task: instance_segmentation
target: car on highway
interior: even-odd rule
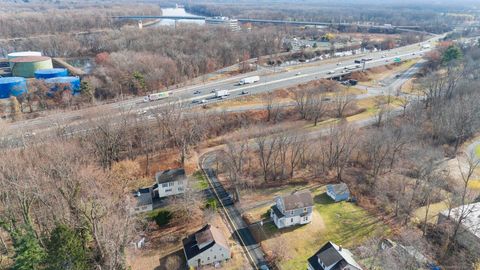
[[[244,95],[249,94],[249,92],[245,90],[244,90],[239,94]]]
[[[335,72],[335,70],[331,70],[326,73],[328,74],[334,74]]]
[[[218,89],[214,89],[209,92],[211,93],[216,93],[214,92],[218,91]]]
[[[200,94],[202,92],[198,90],[197,90],[192,93],[194,94]]]
[[[298,72],[294,75],[297,76],[301,75],[301,72]]]
[[[341,62],[339,62],[335,65],[340,66],[341,64]]]

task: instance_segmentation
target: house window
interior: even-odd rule
[[[304,212],[307,212],[307,208],[304,208]]]
[[[183,187],[178,187],[178,191],[183,191]]]
[[[174,184],[174,182],[170,182],[169,185],[169,186],[173,186]]]
[[[214,257],[214,260],[216,260],[216,254]]]
[[[207,261],[211,260],[210,259],[210,257],[207,257]]]
[[[168,183],[164,183],[163,182],[162,187],[168,187]]]
[[[290,214],[293,215],[294,213],[294,211],[292,209]]]
[[[291,223],[293,223],[293,218],[291,218]]]
[[[169,189],[165,189],[165,192],[171,192],[172,190],[170,187]]]

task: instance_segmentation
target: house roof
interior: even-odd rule
[[[458,208],[453,208],[450,212],[450,219],[457,221],[462,217],[462,225],[472,233],[480,239],[480,202],[476,202],[478,203],[474,203],[457,207]],[[449,212],[450,211],[446,210],[441,212],[442,216],[448,217]]]
[[[226,239],[220,230],[208,224],[196,232],[183,239],[183,243],[185,254],[188,260],[207,250],[216,244],[220,245],[226,249],[229,250],[228,244]]]
[[[302,191],[300,192],[296,192],[292,194],[284,196],[281,197],[283,201],[284,207],[286,211],[307,207],[313,206],[313,200],[312,195],[310,191]]]
[[[155,176],[157,184],[168,182],[171,182],[179,180],[181,180],[186,177],[185,176],[185,170],[182,168],[177,168],[175,169],[171,169],[163,171],[157,172]]]
[[[277,205],[273,205],[271,208],[275,215],[279,218],[283,218],[284,216],[284,214],[278,209]]]
[[[358,263],[353,259],[351,252],[347,249],[341,248],[332,242],[327,242],[316,254],[308,259],[309,264],[316,270],[325,270],[319,263],[319,259],[327,266],[333,265],[329,270],[342,270],[345,266],[350,265],[358,269],[362,269]]]
[[[332,191],[336,194],[340,194],[349,193],[349,191],[348,186],[344,183],[341,183],[337,184],[331,184],[327,186],[327,190],[328,189]]]
[[[143,206],[152,204],[153,202],[151,191],[151,189],[149,188],[141,188],[136,192],[134,192],[134,197],[136,198],[137,202],[137,207],[139,206]]]

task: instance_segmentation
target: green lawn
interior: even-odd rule
[[[323,187],[312,191],[314,195],[315,209],[312,224],[279,230],[272,223],[266,224],[262,229],[257,226],[253,226],[254,233],[257,237],[267,249],[274,249],[278,243],[288,243],[288,250],[280,263],[279,267],[283,270],[289,270],[306,269],[306,265],[307,259],[311,256],[327,241],[332,241],[347,248],[357,246],[367,239],[377,234],[388,235],[390,230],[380,219],[373,216],[363,209],[351,203],[347,202],[334,203],[325,193],[325,188]]]
[[[207,180],[204,175],[202,171],[198,171],[193,174],[194,180],[192,187],[196,190],[200,191],[208,188],[209,186]]]

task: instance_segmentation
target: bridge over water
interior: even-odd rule
[[[425,33],[427,32],[416,30],[420,28],[419,26],[404,26],[382,25],[363,24],[353,23],[331,22],[303,21],[276,20],[262,19],[238,18],[237,21],[241,23],[250,23],[267,24],[284,25],[307,26],[311,25],[316,26],[355,26],[363,28],[368,28],[390,30],[396,30],[400,31],[411,32]],[[213,18],[202,16],[148,16],[141,15],[137,16],[113,16],[112,18],[120,20],[135,20],[158,19],[166,19],[178,21],[179,20],[200,20],[213,19]]]

